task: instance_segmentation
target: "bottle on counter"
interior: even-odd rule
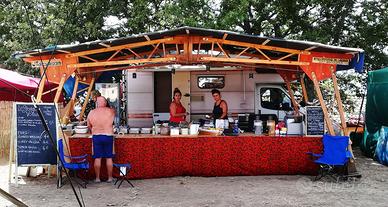
[[[237,134],[235,135],[239,134],[238,120],[235,120],[233,127],[233,134]]]
[[[152,128],[152,135],[156,135],[156,129],[155,124]]]
[[[260,119],[256,119],[255,121],[254,119],[254,124],[255,134],[257,135],[261,135],[263,131],[263,124],[261,120]]]
[[[268,135],[270,136],[274,136],[276,132],[275,131],[275,120],[272,120],[272,116],[269,116],[267,121]]]

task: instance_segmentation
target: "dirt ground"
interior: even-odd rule
[[[309,206],[313,207],[332,206],[346,207],[351,206],[365,207],[388,206],[388,167],[380,165],[371,159],[363,157],[356,149],[357,168],[363,176],[360,180],[335,183],[327,181],[312,182],[310,176],[247,176],[225,177],[178,177],[158,179],[134,180],[135,188],[131,188],[127,183],[123,183],[121,188],[117,189],[110,183],[89,184],[87,189],[81,189],[82,195],[85,205],[94,207],[105,206],[161,206],[165,207],[200,206],[204,207],[219,206]],[[8,167],[7,162],[3,160],[0,164],[0,187],[24,202],[29,206],[78,206],[69,184],[57,190],[55,178],[49,178],[42,176],[35,178],[29,178],[23,177],[22,184],[17,187],[13,184],[8,184]],[[0,206],[14,206],[4,199],[0,197]]]

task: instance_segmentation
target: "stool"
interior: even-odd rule
[[[120,188],[121,185],[124,180],[125,180],[132,186],[130,187],[134,187],[132,183],[128,180],[127,176],[129,171],[131,168],[131,164],[129,163],[122,164],[114,163],[113,166],[114,168],[118,169],[119,173],[119,175],[116,179],[115,183],[113,184],[116,185],[120,180],[119,186],[118,184],[117,188]],[[125,168],[125,172],[122,171],[122,168]]]

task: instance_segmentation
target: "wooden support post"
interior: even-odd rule
[[[328,113],[320,88],[319,83],[314,72],[312,72],[313,81],[314,85],[314,87],[316,91],[320,104],[323,111],[325,120],[327,125],[328,130],[330,135],[335,135],[333,125]]]
[[[336,76],[334,68],[333,67],[331,71],[332,73],[332,78],[334,87],[335,95],[337,103],[341,121],[341,126],[343,131],[343,135],[345,136],[349,136],[346,124],[345,114],[344,111],[340,94]],[[349,137],[349,141],[348,150],[349,151],[351,155],[351,159],[349,160],[348,169],[348,173],[353,175],[358,174],[357,171],[355,163],[354,155],[352,150],[351,141]]]
[[[285,80],[288,91],[289,94],[293,105],[294,110],[296,115],[299,115],[299,112],[298,105],[295,99],[293,90],[291,89],[291,85],[289,80],[286,77]]]
[[[75,100],[77,94],[79,81],[79,77],[77,75],[75,78],[75,82],[73,90],[72,97],[72,98],[70,99]]]
[[[42,96],[52,92],[58,89],[58,87],[54,87],[56,88],[53,88],[42,93]]]
[[[88,87],[77,91],[77,93],[80,93],[85,91],[88,90]],[[88,84],[89,84],[89,83],[88,82]]]
[[[308,101],[308,97],[306,88],[304,79],[304,75],[302,75],[300,82],[301,84],[303,96],[305,103],[309,102]]]
[[[46,75],[43,75],[43,76],[40,82],[37,95],[36,100],[37,103],[40,103],[42,98],[44,87],[46,80]]]
[[[60,96],[62,92],[63,87],[66,79],[66,74],[63,74],[63,75],[61,79],[57,90],[56,93],[54,100],[54,103],[58,103]]]
[[[76,96],[78,88],[79,79],[77,75],[75,78],[75,82],[72,96],[71,100],[70,100],[65,108],[65,112],[63,117],[62,118],[62,122],[66,124],[69,120],[69,116],[73,113],[75,101]]]
[[[95,78],[92,78],[92,79],[88,88],[88,90],[87,95],[83,104],[82,109],[79,116],[80,116],[79,120],[82,121],[83,121],[83,116],[85,112],[87,104],[88,104],[92,89],[94,84]]]
[[[13,107],[11,126],[11,132],[10,143],[9,162],[9,172],[8,183],[11,183],[12,177],[12,165],[15,158],[15,146],[16,134],[15,136],[16,128],[16,105],[14,102]],[[17,183],[18,175],[15,174],[15,183]],[[15,160],[15,168],[17,168],[17,163],[16,165],[17,160]]]
[[[332,69],[332,77],[334,88],[335,96],[337,103],[340,117],[341,121],[341,126],[343,130],[343,135],[348,136],[349,136],[347,129],[345,115],[344,111],[340,94],[337,81],[336,75],[334,69]]]

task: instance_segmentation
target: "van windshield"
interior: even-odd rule
[[[279,88],[267,88],[265,87],[260,89],[260,93],[261,105],[264,108],[274,110],[283,110],[288,111],[292,110],[292,107],[290,98],[284,92],[284,91]]]

